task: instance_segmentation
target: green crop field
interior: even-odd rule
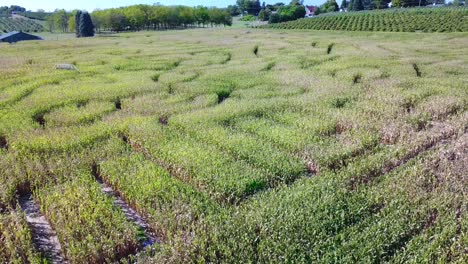
[[[334,13],[324,14],[311,18],[307,18],[283,23],[271,24],[262,27],[282,29],[302,29],[325,30],[369,31],[409,32],[415,32],[419,31],[426,32],[468,32],[468,8],[463,7],[449,8],[415,8],[395,9],[364,11],[358,12]]]
[[[302,31],[261,29],[230,29],[216,28],[177,31],[126,33],[85,38],[22,42],[12,45],[0,44],[0,263],[35,263],[64,259],[69,263],[105,263],[122,261],[145,263],[467,263],[468,237],[468,68],[468,33],[402,33]],[[50,225],[50,234],[43,234],[30,224],[32,216]],[[78,70],[58,70],[56,64],[71,64]],[[36,240],[42,235],[49,237],[45,246]],[[31,214],[30,203],[37,204],[36,216]]]
[[[0,34],[9,32],[13,31],[34,32],[39,32],[44,30],[43,26],[35,21],[31,19],[14,17],[8,17],[0,16]]]

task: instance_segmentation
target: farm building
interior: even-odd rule
[[[305,6],[305,9],[306,13],[305,17],[310,17],[314,16],[315,10],[315,6]]]
[[[42,38],[38,36],[32,35],[27,33],[15,31],[11,32],[6,34],[0,35],[0,42],[4,42],[13,43],[21,41],[32,40],[42,40]]]

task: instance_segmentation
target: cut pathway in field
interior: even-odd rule
[[[384,163],[383,166],[375,171],[368,174],[363,177],[354,177],[350,180],[349,184],[351,189],[354,190],[361,184],[369,184],[376,178],[387,174],[406,164],[417,157],[418,157],[430,150],[434,149],[439,146],[445,144],[449,144],[450,142],[454,142],[459,138],[463,137],[463,134],[458,134],[460,127],[450,127],[443,123],[437,122],[435,126],[438,131],[434,131],[434,134],[428,139],[420,143],[415,146],[401,157],[396,159],[389,160]]]
[[[66,263],[66,262],[62,254],[61,246],[57,235],[50,225],[45,216],[40,213],[39,207],[34,201],[31,194],[20,195],[19,202],[22,209],[26,215],[26,220],[29,226],[32,231],[33,243],[36,248],[49,262],[54,263]]]
[[[102,181],[101,177],[96,177],[96,181],[100,184],[102,192],[114,199],[114,204],[120,208],[124,214],[127,220],[137,225],[145,234],[145,238],[141,242],[141,246],[144,247],[151,246],[156,243],[160,243],[160,240],[149,232],[149,227],[145,219],[137,212],[130,207],[111,187]]]

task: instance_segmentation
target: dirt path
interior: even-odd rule
[[[26,220],[28,224],[32,231],[33,243],[38,251],[48,260],[52,263],[66,263],[66,262],[62,254],[61,246],[58,237],[56,233],[52,228],[46,218],[40,212],[39,206],[33,201],[31,194],[26,194],[19,197],[19,202],[22,209],[26,215]]]
[[[149,232],[149,228],[147,223],[143,217],[139,213],[134,210],[124,201],[120,197],[111,187],[98,178],[96,178],[97,182],[101,185],[101,189],[103,193],[107,194],[109,196],[113,197],[115,205],[119,207],[123,212],[128,221],[130,221],[138,226],[145,234],[145,239],[141,241],[141,246],[144,247],[150,246],[156,243],[160,242],[156,237]]]

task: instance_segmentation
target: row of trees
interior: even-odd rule
[[[228,26],[232,25],[232,17],[226,9],[214,8],[209,8],[201,6],[196,7],[178,6],[146,5],[134,5],[132,6],[93,11],[90,15],[92,19],[96,31],[116,31],[116,32],[133,30],[134,31],[146,29],[151,30],[192,27],[197,26],[217,26],[221,25]],[[77,27],[79,20],[77,17],[78,10],[74,10],[70,12],[62,10],[55,10],[46,20],[49,31],[70,32],[77,32]]]
[[[232,17],[226,9],[214,8],[209,8],[201,6],[196,7],[178,6],[146,5],[135,5],[126,7],[101,10],[97,10],[92,13],[92,17],[95,25],[98,31],[105,30],[117,31],[151,29],[155,30],[160,29],[181,28],[200,26],[204,27],[208,25],[214,26],[225,25],[232,26]]]
[[[305,8],[302,1],[297,0],[293,0],[289,5],[287,5],[279,7],[276,13],[268,15],[268,11],[266,8],[265,11],[264,11],[269,18],[268,19],[269,23],[276,23],[290,21],[299,19],[304,17],[306,13]]]
[[[258,13],[258,19],[262,21],[269,21],[269,23],[276,23],[289,21],[298,19],[304,17],[306,13],[305,8],[302,0],[292,0],[288,6],[283,3],[278,3],[274,5],[266,5],[264,1],[260,7],[260,11]],[[256,1],[249,1],[252,2],[260,2]]]

